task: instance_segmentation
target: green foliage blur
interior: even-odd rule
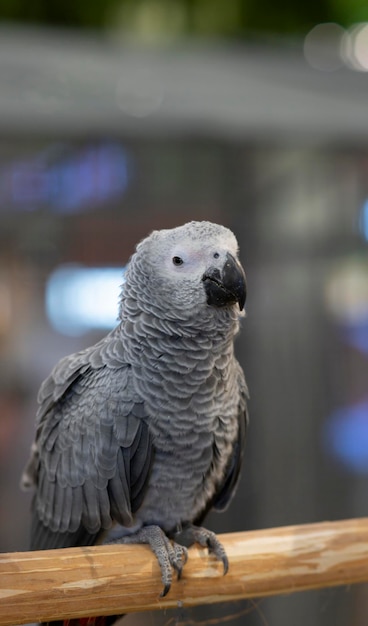
[[[303,35],[316,24],[322,22],[336,22],[346,27],[354,23],[368,20],[368,3],[364,0],[306,0],[299,2],[292,0],[202,0],[74,0],[70,3],[63,0],[0,0],[0,22],[14,22],[76,28],[109,29],[113,28],[147,38],[154,37],[158,38],[196,35],[210,37],[225,37],[241,39],[250,34],[288,34]]]

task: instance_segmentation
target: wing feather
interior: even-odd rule
[[[239,480],[243,460],[246,437],[246,432],[248,424],[248,412],[247,405],[248,391],[243,372],[236,360],[238,380],[239,384],[240,396],[238,411],[238,435],[233,447],[233,452],[228,464],[222,483],[216,494],[215,498],[212,503],[213,508],[218,511],[222,511],[226,509],[230,502],[236,490]]]
[[[247,400],[249,396],[243,372],[237,361],[234,361],[235,371],[234,373],[237,378],[239,393],[239,400],[237,416],[238,422],[238,426],[237,437],[233,445],[232,453],[229,459],[224,475],[215,492],[213,497],[209,500],[204,508],[193,522],[200,526],[208,513],[212,508],[218,511],[222,511],[226,509],[230,502],[236,490],[238,485],[243,458],[248,420]],[[212,454],[215,458],[219,452],[215,443],[212,450]]]
[[[129,480],[126,474],[126,467],[123,455],[123,451],[120,447],[118,454],[117,461],[117,470],[108,485],[108,490],[110,502],[111,512],[114,519],[119,520],[121,525],[126,526],[131,526],[133,518],[131,510],[130,495],[128,488]]]
[[[143,497],[152,461],[153,447],[143,403],[132,389],[129,367],[123,360],[121,343],[113,332],[99,344],[61,361],[42,385],[39,395],[40,406],[37,418],[38,423],[36,441],[32,448],[32,457],[27,467],[24,485],[35,483],[36,491],[34,500],[31,545],[33,550],[74,545],[90,545],[115,522],[123,525],[131,525],[136,510]]]

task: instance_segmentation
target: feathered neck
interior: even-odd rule
[[[200,335],[215,336],[219,338],[232,340],[239,330],[240,319],[244,316],[244,312],[240,312],[237,305],[217,308],[206,304],[184,308],[172,307],[163,302],[151,292],[149,280],[149,276],[145,273],[141,262],[137,268],[138,260],[134,254],[126,275],[126,281],[123,286],[120,299],[119,316],[123,324],[136,324],[139,319],[148,332],[150,328],[165,335],[173,337],[194,337]]]

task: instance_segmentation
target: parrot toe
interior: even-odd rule
[[[166,596],[171,587],[172,579],[172,570],[174,569],[177,573],[177,578],[180,579],[183,568],[187,560],[188,555],[187,548],[184,546],[170,541],[162,529],[156,525],[148,525],[141,528],[133,534],[121,537],[109,543],[132,544],[148,544],[155,555],[161,570],[161,577],[163,585],[163,590],[160,595],[162,597]]]
[[[175,535],[175,541],[189,547],[190,546],[195,543],[199,543],[202,547],[206,547],[210,553],[214,554],[217,560],[222,561],[224,572],[224,576],[228,571],[229,565],[227,556],[224,547],[218,539],[215,533],[203,527],[187,524],[182,530]]]

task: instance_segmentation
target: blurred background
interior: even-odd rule
[[[95,342],[115,324],[119,290],[125,266],[137,242],[155,228],[176,226],[191,219],[207,219],[225,224],[236,232],[248,278],[247,316],[236,349],[249,383],[251,420],[245,466],[238,494],[226,514],[209,516],[208,525],[218,533],[368,515],[368,4],[362,0],[324,0],[304,2],[257,0],[59,0],[1,0],[0,15],[0,551],[27,549],[30,496],[19,491],[19,479],[33,435],[37,388],[59,358]],[[263,600],[126,617],[125,626],[224,623],[234,626],[367,626],[368,588],[362,585]]]

